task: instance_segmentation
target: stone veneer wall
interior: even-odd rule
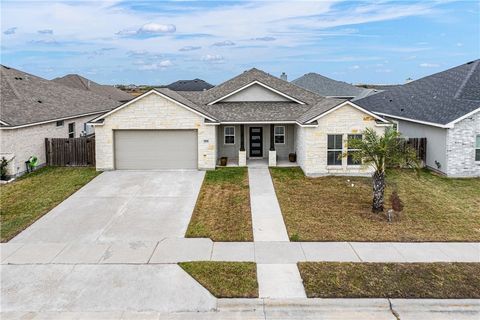
[[[372,168],[365,166],[348,166],[346,157],[342,158],[342,166],[327,166],[327,136],[330,134],[343,134],[343,146],[345,151],[348,134],[358,134],[368,127],[375,129],[378,133],[383,134],[385,126],[377,126],[374,118],[351,106],[346,105],[323,117],[318,120],[318,127],[297,127],[296,142],[297,162],[307,176],[334,175],[370,175],[372,172]]]
[[[216,126],[212,125],[206,125],[203,118],[195,113],[167,99],[154,93],[152,93],[115,112],[105,118],[103,125],[96,126],[95,130],[96,134],[96,162],[97,170],[114,170],[114,137],[113,130],[122,129],[144,130],[161,129],[196,129],[198,132],[198,169],[214,169],[216,160]]]
[[[480,162],[475,162],[475,143],[476,135],[480,134],[480,112],[477,113],[455,124],[454,128],[448,129],[447,136],[447,175],[453,177],[480,177]]]
[[[75,124],[75,137],[79,137],[84,128],[84,124],[99,115],[92,115],[64,120],[64,125],[60,127],[56,127],[56,121],[44,124],[15,129],[0,129],[0,140],[1,144],[0,153],[0,157],[4,156],[8,159],[14,157],[13,161],[9,163],[8,172],[9,175],[18,175],[26,171],[25,163],[32,155],[37,156],[40,165],[45,164],[46,160],[45,155],[45,138],[68,138],[68,124],[74,122]]]

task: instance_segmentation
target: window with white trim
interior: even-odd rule
[[[476,136],[476,140],[475,157],[475,161],[480,161],[480,134],[477,134]]]
[[[343,142],[342,140],[343,138],[341,134],[337,135],[328,135],[327,148],[327,165],[342,165],[342,158],[341,158]]]
[[[355,161],[353,158],[353,154],[359,149],[354,149],[350,148],[349,143],[350,141],[356,139],[360,140],[362,139],[362,135],[360,134],[350,134],[348,135],[347,144],[347,165],[360,165],[361,163],[361,161]]]
[[[228,145],[232,145],[235,144],[235,127],[233,126],[228,126],[224,127],[224,144]]]
[[[71,138],[75,138],[75,123],[73,122],[68,124],[68,137]]]
[[[285,144],[285,126],[275,126],[274,129],[274,140],[275,144]]]

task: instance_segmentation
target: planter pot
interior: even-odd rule
[[[220,165],[222,166],[226,166],[227,164],[228,158],[226,157],[221,157],[220,160]]]
[[[294,153],[290,153],[289,156],[289,161],[292,162],[296,162],[296,154]]]

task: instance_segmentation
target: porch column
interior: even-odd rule
[[[277,163],[274,139],[274,124],[270,124],[270,146],[268,162],[269,160],[269,166],[276,166]]]
[[[246,166],[246,155],[244,138],[245,132],[244,128],[244,124],[241,124],[240,129],[240,145],[239,158],[238,162],[239,166]]]

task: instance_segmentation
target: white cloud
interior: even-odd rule
[[[153,63],[140,65],[139,70],[155,70],[164,69],[173,65],[173,63],[169,60],[164,60],[157,63]]]
[[[463,45],[463,43],[459,42],[457,43],[456,44],[457,47],[462,47]]]
[[[355,66],[351,66],[350,69],[355,70],[361,69],[360,68],[360,66],[358,65],[353,65]]]
[[[51,29],[43,29],[41,30],[37,30],[37,33],[42,34],[48,34],[52,35],[53,34],[53,30]]]
[[[181,48],[178,50],[184,52],[198,50],[202,48],[201,46],[186,46]]]
[[[268,36],[264,36],[266,37],[259,37],[251,39],[251,40],[258,41],[273,41],[277,39],[274,37]]]
[[[176,29],[175,25],[171,24],[162,24],[152,23],[148,23],[144,25],[136,32],[139,33],[147,33],[151,34],[166,33],[171,33],[176,31]]]
[[[235,43],[229,40],[224,40],[226,41],[217,42],[212,44],[212,46],[224,47],[227,46],[234,46],[235,44]]]
[[[15,33],[18,28],[16,27],[12,27],[10,28],[9,28],[3,32],[6,36],[7,35],[15,34]]]
[[[423,63],[419,64],[420,67],[431,68],[439,67],[440,66],[439,64],[429,63]]]
[[[202,60],[208,62],[219,63],[224,61],[224,57],[223,56],[214,54],[214,55],[207,54],[202,57]]]

